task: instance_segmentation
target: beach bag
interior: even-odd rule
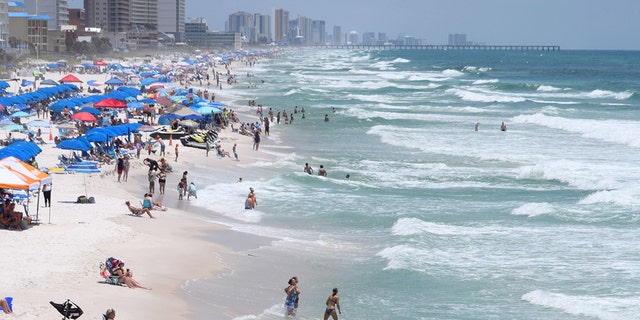
[[[87,201],[88,201],[88,203],[94,204],[95,202],[95,198],[93,197],[89,197]]]
[[[77,203],[87,203],[88,201],[87,197],[83,195],[82,195],[77,198]]]

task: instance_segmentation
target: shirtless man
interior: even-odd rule
[[[318,175],[321,176],[327,177],[327,173],[323,166],[324,165],[320,165],[320,167],[318,171]]]
[[[338,291],[338,288],[333,288],[333,290],[332,295],[329,296],[326,301],[326,308],[324,316],[324,320],[326,320],[331,316],[334,320],[338,320],[338,316],[336,312],[336,307],[338,311],[341,315],[341,310],[339,302],[339,296],[337,295]]]
[[[314,168],[310,167],[308,163],[305,163],[304,172],[305,172],[310,175],[311,174],[313,173],[313,169]]]

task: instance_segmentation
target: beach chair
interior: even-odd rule
[[[100,263],[100,274],[103,278],[105,283],[115,285],[122,285],[119,281],[119,277],[115,275],[112,274],[110,268],[109,269],[105,263]]]

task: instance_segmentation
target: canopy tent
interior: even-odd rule
[[[121,86],[125,84],[123,81],[119,79],[114,77],[104,82],[105,84],[115,86]]]
[[[38,187],[45,184],[51,184],[53,179],[50,175],[20,160],[14,157],[6,157],[0,161],[0,166],[4,166],[11,170],[20,174],[23,176],[38,182]],[[35,222],[37,223],[39,220],[39,200],[40,194],[38,191],[38,198],[36,212]],[[31,185],[27,191],[34,190]]]
[[[64,83],[66,83],[71,82],[71,83],[75,82],[82,83],[82,80],[81,80],[76,76],[72,74],[69,74],[59,80],[59,82]]]
[[[10,189],[33,190],[37,189],[40,183],[37,179],[30,178],[16,171],[12,170],[8,167],[4,165],[0,165],[0,188]]]
[[[51,85],[56,86],[54,85],[58,85],[60,84],[55,81],[51,79],[47,79],[40,82],[40,85]]]
[[[14,171],[16,171],[23,175],[35,180],[38,180],[42,184],[47,184],[52,182],[52,177],[48,174],[24,162],[19,159],[12,156],[10,156],[0,160],[0,165],[3,165]]]

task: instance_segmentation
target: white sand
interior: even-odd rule
[[[225,247],[213,245],[198,238],[204,231],[223,227],[201,223],[194,214],[170,207],[167,212],[153,211],[156,219],[130,216],[124,202],[128,200],[138,206],[147,187],[135,184],[145,176],[147,167],[142,164],[141,160],[132,159],[128,182],[118,183],[113,167],[103,166],[101,174],[54,174],[51,208],[44,208],[41,198],[39,217],[41,223],[23,231],[0,229],[0,249],[3,261],[0,265],[0,296],[13,296],[14,315],[0,314],[0,319],[58,319],[62,316],[50,305],[49,301],[60,303],[69,299],[78,304],[85,312],[81,319],[100,319],[106,308],[115,308],[118,319],[185,319],[188,311],[181,297],[180,285],[189,279],[209,277],[223,270],[223,265],[215,254],[228,251]],[[153,290],[133,289],[101,283],[98,265],[110,256],[125,259],[126,267],[132,269],[135,279]],[[231,152],[232,142],[237,142],[242,162],[268,160],[266,155],[251,150],[251,138],[222,131],[223,148]],[[173,162],[173,147],[166,147],[176,176],[194,163],[205,161],[204,150],[181,146],[179,162]],[[57,156],[69,152],[55,148],[45,127],[43,134],[47,144],[42,146],[43,152],[36,157],[40,167],[53,167],[58,163]],[[84,194],[96,198],[96,204],[72,204],[79,195]],[[215,163],[221,170],[233,169],[239,162],[223,159]],[[77,75],[81,80],[104,79],[104,75]],[[167,182],[167,197],[175,196],[174,183]],[[44,76],[58,81],[65,74],[51,73]],[[30,206],[31,216],[36,215],[35,199]],[[217,100],[221,100],[220,91],[216,90]],[[237,111],[245,106],[230,106]],[[139,190],[130,194],[126,189]],[[22,121],[28,123],[33,117]]]

